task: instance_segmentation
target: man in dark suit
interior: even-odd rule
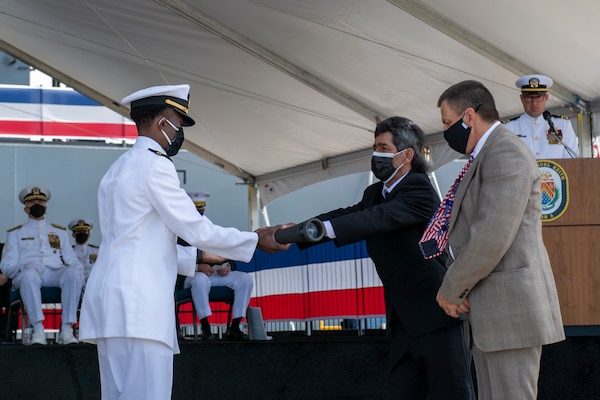
[[[390,359],[391,377],[391,392],[394,396],[412,400],[461,399],[474,399],[470,369],[471,358],[466,346],[465,321],[448,317],[436,304],[435,297],[446,271],[440,259],[423,260],[418,242],[439,201],[426,173],[427,165],[422,152],[424,133],[413,121],[402,117],[390,117],[376,126],[371,170],[380,181],[367,187],[360,202],[353,206],[328,212],[315,217],[324,222],[327,234],[325,240],[334,240],[337,247],[365,239],[368,253],[375,265],[384,288],[388,325],[391,335]],[[301,248],[309,245],[300,243]]]

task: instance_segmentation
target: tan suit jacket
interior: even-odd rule
[[[501,125],[493,130],[459,186],[451,214],[448,243],[455,258],[448,260],[448,270],[441,287],[442,294],[451,302],[459,304],[468,296],[471,309],[469,316],[474,344],[483,351],[494,351],[538,346],[564,340],[564,332],[554,278],[542,237],[540,179],[537,165],[529,149],[511,132]]]

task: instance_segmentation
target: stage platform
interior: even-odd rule
[[[173,399],[217,399],[221,400],[256,399],[264,400],[275,399],[291,400],[296,399],[386,399],[387,356],[388,342],[384,337],[354,337],[329,335],[317,337],[277,337],[271,341],[236,342],[218,341],[209,343],[182,341],[180,355],[175,356],[174,366],[175,372]],[[86,344],[70,345],[26,346],[8,343],[0,345],[0,398],[4,400],[57,400],[100,399],[100,387],[95,346]],[[544,347],[539,387],[539,400],[595,400],[600,398],[600,336],[568,337],[565,342]]]

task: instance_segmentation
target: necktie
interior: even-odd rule
[[[445,196],[437,210],[429,222],[427,227],[419,243],[424,259],[430,259],[439,256],[443,251],[446,245],[448,238],[449,221],[456,192],[461,181],[464,177],[473,160],[472,154],[467,163],[464,165],[456,179]]]

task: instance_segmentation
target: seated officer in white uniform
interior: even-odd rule
[[[548,91],[553,83],[552,79],[543,75],[533,74],[524,76],[518,79],[515,84],[521,91],[520,97],[525,113],[517,117],[503,122],[508,129],[517,134],[530,149],[536,159],[572,158],[567,149],[551,133],[549,124],[543,116],[548,98]],[[558,138],[573,151],[575,157],[579,156],[578,139],[568,118],[552,114],[551,118]]]
[[[47,223],[44,216],[47,209],[46,203],[51,196],[50,190],[37,186],[28,186],[19,193],[19,200],[25,205],[24,210],[29,217],[25,223],[9,230],[6,243],[3,250],[0,268],[13,282],[14,289],[19,289],[26,310],[33,327],[32,344],[46,345],[46,337],[43,324],[44,316],[42,309],[41,294],[40,288],[44,286],[59,286],[62,291],[61,299],[62,307],[61,327],[58,344],[78,343],[72,332],[72,325],[77,322],[77,311],[84,281],[83,269],[70,244],[66,228],[55,224]]]
[[[208,318],[212,313],[209,302],[209,293],[212,286],[225,286],[234,290],[234,299],[231,325],[227,330],[228,339],[237,340],[247,339],[247,335],[240,329],[240,322],[245,315],[249,304],[253,286],[253,279],[248,273],[232,270],[233,261],[229,261],[222,257],[202,251],[190,246],[180,238],[177,245],[178,256],[178,263],[196,266],[196,271],[193,277],[187,276],[184,282],[184,288],[191,288],[192,296],[196,311],[201,321],[201,339],[206,340],[214,339]],[[188,192],[198,212],[204,216],[207,194],[199,192]],[[184,265],[179,265],[179,269],[184,269]]]
[[[92,220],[85,218],[75,218],[68,224],[68,228],[72,231],[72,236],[76,242],[73,246],[73,248],[77,257],[83,266],[84,270],[84,276],[86,282],[98,256],[98,246],[88,243],[88,241],[91,236],[91,230],[94,226]]]

